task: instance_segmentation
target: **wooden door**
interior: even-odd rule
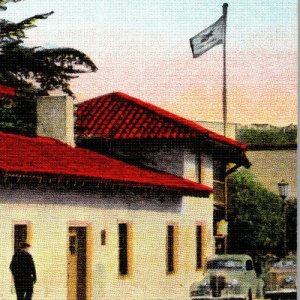
[[[69,238],[68,261],[68,300],[86,300],[86,246],[86,227],[69,227]]]

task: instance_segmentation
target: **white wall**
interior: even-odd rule
[[[203,153],[201,155],[201,183],[203,183],[203,184],[213,188],[213,174],[213,160],[212,155],[211,155]]]
[[[183,177],[196,182],[201,182],[201,183],[210,187],[213,187],[213,162],[212,155],[202,152],[197,153],[190,149],[185,149],[184,153],[183,168]]]
[[[183,177],[185,178],[196,182],[200,182],[200,172],[201,168],[200,165],[201,163],[200,154],[201,153],[197,154],[193,151],[189,149],[185,149],[184,153],[183,168]]]
[[[202,275],[201,271],[196,272],[196,243],[195,236],[196,222],[202,222],[206,227],[206,255],[211,255],[213,251],[212,222],[213,216],[213,203],[211,198],[179,197],[165,197],[165,201],[153,196],[143,196],[132,193],[111,195],[93,191],[93,194],[82,192],[55,192],[48,189],[41,190],[24,188],[20,189],[0,189],[0,216],[1,220],[0,233],[1,238],[0,257],[0,299],[15,299],[9,267],[13,251],[13,224],[19,221],[30,221],[32,225],[32,236],[33,256],[36,264],[38,281],[35,287],[34,300],[41,299],[53,300],[66,299],[67,295],[67,261],[68,227],[74,221],[90,225],[92,230],[92,299],[187,299],[189,287],[192,282],[200,279]],[[133,237],[133,274],[130,278],[120,279],[118,275],[118,221],[127,221],[132,223]],[[179,268],[176,274],[166,275],[166,227],[169,221],[177,223],[179,227]],[[100,243],[101,230],[107,230],[107,244],[102,247]]]
[[[37,135],[57,139],[74,147],[75,144],[74,139],[74,114],[73,101],[70,97],[64,96],[44,96],[38,98],[37,103]]]

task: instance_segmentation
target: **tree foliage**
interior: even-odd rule
[[[239,131],[239,135],[238,140],[243,143],[250,145],[281,145],[296,144],[297,134],[297,130],[295,129],[285,130],[287,131],[281,130],[269,130],[247,129],[242,129]]]
[[[287,235],[287,249],[291,251],[296,252],[297,248],[297,199],[293,198],[287,201],[286,214]]]
[[[10,2],[18,2],[23,0],[0,0],[0,10],[4,11],[8,8],[4,5]]]
[[[284,223],[282,207],[282,198],[264,188],[255,178],[253,174],[247,170],[242,170],[229,179],[229,194],[231,205],[230,209],[229,232],[229,243],[230,251],[236,253],[246,253],[253,256],[264,255],[269,252],[281,255],[282,250],[283,240],[283,233]]]
[[[34,104],[29,104],[39,95],[47,95],[50,90],[60,90],[67,95],[74,96],[69,84],[70,80],[77,77],[80,73],[95,72],[97,68],[91,59],[81,51],[71,48],[65,48],[47,49],[39,46],[35,47],[28,47],[24,45],[27,30],[35,27],[38,20],[46,19],[52,15],[53,11],[48,13],[35,15],[20,22],[16,23],[3,19],[0,20],[0,83],[4,85],[15,87],[17,94],[14,105],[10,107],[2,104],[0,112],[0,119],[5,123],[5,116],[13,113],[16,122],[12,124],[12,127],[17,128],[20,124],[21,128],[23,123],[32,116],[32,124],[35,120],[34,109]],[[22,0],[0,0],[0,12],[7,8],[5,5],[9,2],[17,2]],[[10,117],[6,125],[12,122]],[[11,112],[7,111],[12,108]]]

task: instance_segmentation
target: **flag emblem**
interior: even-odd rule
[[[190,39],[190,43],[192,50],[194,59],[200,56],[215,46],[224,43],[224,38],[225,20],[224,16],[222,16],[214,23],[210,26],[199,33]]]

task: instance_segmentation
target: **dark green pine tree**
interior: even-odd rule
[[[28,18],[18,23],[11,22],[4,19],[0,19],[0,83],[7,86],[14,87],[16,91],[16,96],[11,103],[0,101],[0,130],[33,134],[35,130],[35,109],[36,97],[42,95],[47,95],[50,90],[60,90],[69,96],[73,96],[69,83],[71,79],[77,78],[80,74],[90,72],[95,72],[97,68],[91,59],[82,52],[72,48],[65,48],[47,49],[40,47],[28,47],[24,45],[25,34],[26,30],[36,27],[37,20],[46,19],[54,13],[49,11],[49,13],[41,14]],[[17,2],[23,0],[0,0],[0,14],[8,8],[4,5],[10,2]]]

